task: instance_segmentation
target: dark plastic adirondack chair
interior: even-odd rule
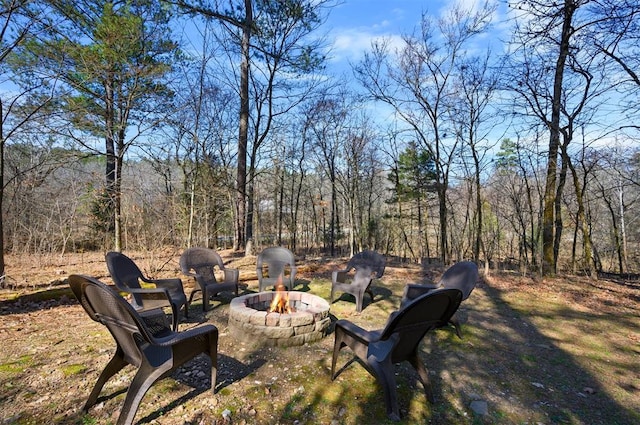
[[[203,324],[183,332],[174,332],[167,325],[166,320],[146,320],[123,298],[116,291],[90,276],[70,275],[68,281],[71,289],[91,319],[105,325],[115,340],[117,345],[115,353],[98,378],[88,399],[83,408],[85,412],[96,403],[103,387],[108,380],[129,364],[138,368],[135,376],[128,389],[124,403],[117,422],[118,425],[132,424],[141,401],[148,390],[157,380],[167,376],[178,367],[201,353],[205,353],[211,358],[211,387],[215,393],[217,370],[217,352],[218,330],[213,324]],[[146,311],[147,319],[151,318],[153,311]],[[167,318],[162,312],[158,311],[161,318]]]
[[[190,305],[195,294],[201,291],[203,296],[203,311],[209,310],[209,300],[220,293],[229,291],[238,295],[238,289],[239,269],[225,268],[221,256],[214,250],[202,247],[193,247],[184,251],[180,258],[180,266],[182,271],[185,275],[193,277],[195,281],[195,288],[191,293],[189,297],[189,303]],[[216,279],[216,266],[224,276],[221,282]]]
[[[468,261],[463,261],[455,264],[448,268],[442,276],[437,284],[410,284],[406,285],[401,301],[401,308],[416,298],[424,294],[445,288],[449,289],[453,288],[461,291],[463,295],[462,301],[467,299],[475,287],[479,276],[478,268],[475,263]],[[461,329],[460,324],[455,314],[447,324],[454,325],[457,336],[462,339]]]
[[[163,307],[170,307],[172,311],[173,330],[177,332],[178,326],[180,309],[184,306],[184,315],[188,318],[188,303],[181,280],[177,278],[169,279],[151,279],[144,276],[136,264],[127,256],[118,252],[108,252],[105,257],[108,269],[114,283],[119,291],[130,293],[132,297],[132,304],[138,312],[153,310]],[[140,282],[154,284],[156,288],[142,288]]]
[[[398,311],[391,314],[384,329],[373,331],[368,331],[346,320],[338,320],[335,325],[335,339],[331,371],[333,381],[341,371],[334,373],[338,355],[343,346],[348,346],[382,387],[388,417],[395,421],[400,420],[395,378],[394,365],[407,360],[416,370],[424,388],[425,395],[429,402],[434,401],[428,372],[422,361],[418,352],[419,345],[426,333],[445,324],[456,311],[462,299],[462,293],[456,289],[447,289],[424,295],[414,300]]]
[[[263,292],[266,288],[280,284],[285,285],[290,291],[295,287],[295,277],[297,272],[297,268],[295,264],[295,257],[291,251],[283,247],[268,247],[261,252],[257,258],[256,271],[259,283],[259,292]]]
[[[356,311],[361,313],[363,306],[364,293],[368,293],[373,301],[374,296],[370,286],[374,278],[382,278],[386,265],[386,260],[384,256],[374,251],[362,251],[351,258],[343,270],[333,270],[332,277],[331,302],[333,302],[335,292],[341,292],[348,293],[354,296],[356,301]]]

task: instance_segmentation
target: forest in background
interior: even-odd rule
[[[321,29],[336,2],[324,0],[167,1],[48,1],[2,0],[0,71],[2,252],[65,253],[83,250],[147,250],[165,246],[200,246],[256,251],[271,245],[284,245],[301,254],[346,255],[368,248],[414,261],[432,258],[446,263],[464,259],[546,275],[556,273],[639,273],[640,267],[638,216],[634,207],[639,195],[640,152],[637,146],[640,80],[634,71],[640,63],[639,34],[640,4],[617,0],[490,2],[468,9],[457,3],[437,18],[427,14],[396,43],[380,38],[352,68],[352,78],[325,73],[330,42]],[[500,53],[485,49],[480,41],[491,34],[497,12],[505,6],[512,35]]]

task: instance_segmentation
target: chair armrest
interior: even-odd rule
[[[290,274],[291,284],[294,285],[295,285],[295,279],[297,272],[297,268],[295,265],[291,265]],[[291,289],[293,289],[292,287]]]
[[[378,331],[368,331],[361,327],[345,319],[341,319],[335,323],[335,327],[336,331],[340,330],[348,335],[352,338],[361,343],[366,344],[370,343],[378,338],[380,334]]]
[[[345,283],[347,279],[347,277],[349,270],[345,269],[343,270],[336,270],[332,272],[332,282],[333,284],[338,283]]]
[[[227,283],[237,283],[239,279],[239,270],[237,269],[231,269],[225,268],[224,270],[223,268],[224,276],[224,282]]]
[[[154,284],[158,287],[163,288],[170,290],[180,290],[183,286],[181,279],[177,278],[168,278],[166,279],[150,279],[149,282]]]
[[[423,284],[408,284],[405,286],[402,298],[402,301],[412,300],[420,296],[433,291],[441,286],[439,284],[429,283]]]
[[[197,275],[197,273],[193,272],[190,270],[184,270],[183,268],[182,273],[185,275],[190,277],[194,277],[194,279]]]
[[[152,343],[159,346],[172,346],[181,341],[183,341],[209,334],[215,334],[217,340],[218,328],[212,324],[202,324],[195,327],[184,331],[176,332],[172,332],[169,336],[158,338],[153,338]]]
[[[163,299],[166,301],[170,301],[170,294],[168,288],[159,287],[154,288],[129,288],[121,292],[128,292],[126,293],[145,295],[144,299]],[[150,295],[157,295],[155,296],[148,296]]]
[[[169,306],[172,310],[172,314],[176,315],[178,310],[177,306],[172,300],[168,289],[164,288],[155,288],[131,288],[124,292],[134,295],[134,302],[137,294],[141,300],[141,306],[136,301],[134,304],[134,308],[140,313]]]

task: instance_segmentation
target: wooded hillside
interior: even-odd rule
[[[301,254],[315,252],[338,256],[369,248],[415,261],[434,257],[445,263],[465,259],[546,275],[561,273],[640,273],[640,235],[635,205],[640,193],[638,134],[640,81],[637,76],[640,5],[617,1],[524,1],[513,5],[494,2],[470,10],[454,4],[441,14],[427,13],[393,44],[383,39],[375,40],[360,59],[352,63],[352,77],[334,75],[327,69],[332,41],[324,26],[329,13],[340,13],[333,0],[234,0],[229,11],[216,2],[162,2],[151,0],[127,2],[2,0],[0,70],[1,252],[60,253],[83,250],[135,250],[202,245],[251,252],[272,245],[284,245]],[[483,42],[499,25],[509,25],[512,36],[498,53]]]

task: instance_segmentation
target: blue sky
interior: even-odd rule
[[[400,0],[344,0],[344,2],[333,9],[326,24],[329,40],[332,46],[330,61],[334,64],[341,63],[345,61],[356,61],[370,48],[372,40],[382,37],[398,37],[403,34],[410,33],[419,23],[422,11],[428,6],[431,10],[438,1]]]
[[[347,61],[355,62],[361,58],[362,54],[370,48],[372,40],[383,37],[394,39],[402,35],[412,33],[419,25],[423,11],[437,17],[447,8],[453,5],[454,1],[437,0],[343,0],[341,4],[332,9],[326,24],[326,30],[332,47],[330,61],[340,69],[344,68]],[[496,26],[490,38],[496,41],[501,23],[505,20],[497,13],[494,20]],[[473,8],[482,4],[485,0],[459,0],[465,8]],[[488,0],[495,3],[499,0]]]

